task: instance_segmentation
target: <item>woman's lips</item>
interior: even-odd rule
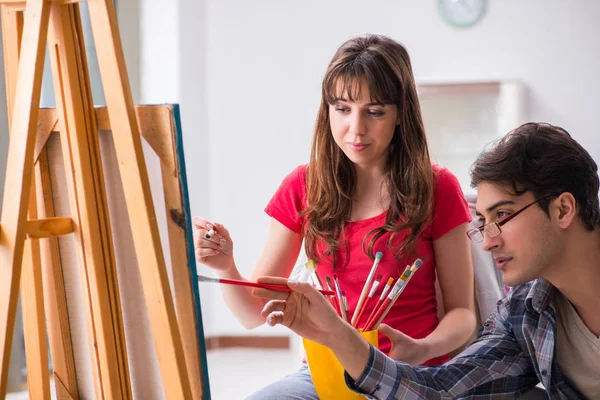
[[[358,152],[364,151],[366,149],[370,146],[369,144],[355,143],[348,143],[348,147],[349,146],[351,150]]]

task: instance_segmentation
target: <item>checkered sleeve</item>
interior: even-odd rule
[[[456,357],[443,365],[434,367],[414,367],[402,362],[393,360],[378,350],[371,346],[369,360],[363,372],[355,382],[346,373],[346,382],[349,388],[371,399],[458,399],[475,396],[479,399],[503,398],[513,398],[535,386],[538,380],[530,360],[530,354],[525,354],[512,332],[513,327],[508,322],[507,300],[503,300],[498,309],[485,323],[480,333],[478,340]]]

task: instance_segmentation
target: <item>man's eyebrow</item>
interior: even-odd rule
[[[515,203],[514,201],[510,200],[504,200],[500,201],[487,208],[486,211],[489,213],[493,211],[495,209],[501,206],[509,204],[510,205],[514,205]],[[475,215],[481,217],[482,215],[477,209]]]

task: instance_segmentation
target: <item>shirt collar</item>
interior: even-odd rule
[[[545,279],[536,279],[528,292],[526,299],[526,305],[529,310],[534,311],[540,314],[548,308],[551,304],[554,293],[556,289],[550,282]]]

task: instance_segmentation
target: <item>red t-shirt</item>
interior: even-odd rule
[[[433,165],[433,170],[437,177],[434,197],[433,220],[424,230],[420,241],[416,243],[417,255],[423,262],[384,320],[385,323],[413,338],[423,338],[430,334],[438,324],[435,284],[435,263],[433,241],[460,225],[471,220],[469,209],[457,179],[448,169]],[[317,273],[324,284],[326,275],[333,278],[333,273],[337,274],[340,286],[345,291],[348,304],[350,319],[353,314],[365,282],[373,264],[370,258],[363,252],[362,243],[366,234],[373,229],[384,225],[386,215],[383,213],[377,216],[363,220],[346,222],[345,235],[348,246],[348,260],[344,249],[337,252],[336,259],[337,270],[332,271],[331,258],[323,257],[317,268]],[[265,209],[266,213],[294,232],[302,235],[302,225],[306,217],[300,217],[299,213],[306,208],[306,164],[298,167],[285,178]],[[383,256],[377,269],[376,275],[382,274],[382,280],[373,298],[366,303],[364,311],[358,323],[359,328],[363,326],[374,307],[388,278],[393,277],[395,282],[406,266],[414,263],[414,258],[403,257],[398,261],[388,247],[389,233],[385,233],[374,245],[374,252],[382,252]],[[391,346],[389,339],[383,335],[379,335],[379,348],[387,354]],[[428,360],[424,365],[438,365],[448,360],[447,355]],[[404,240],[410,231],[406,230],[397,234],[395,240]]]

